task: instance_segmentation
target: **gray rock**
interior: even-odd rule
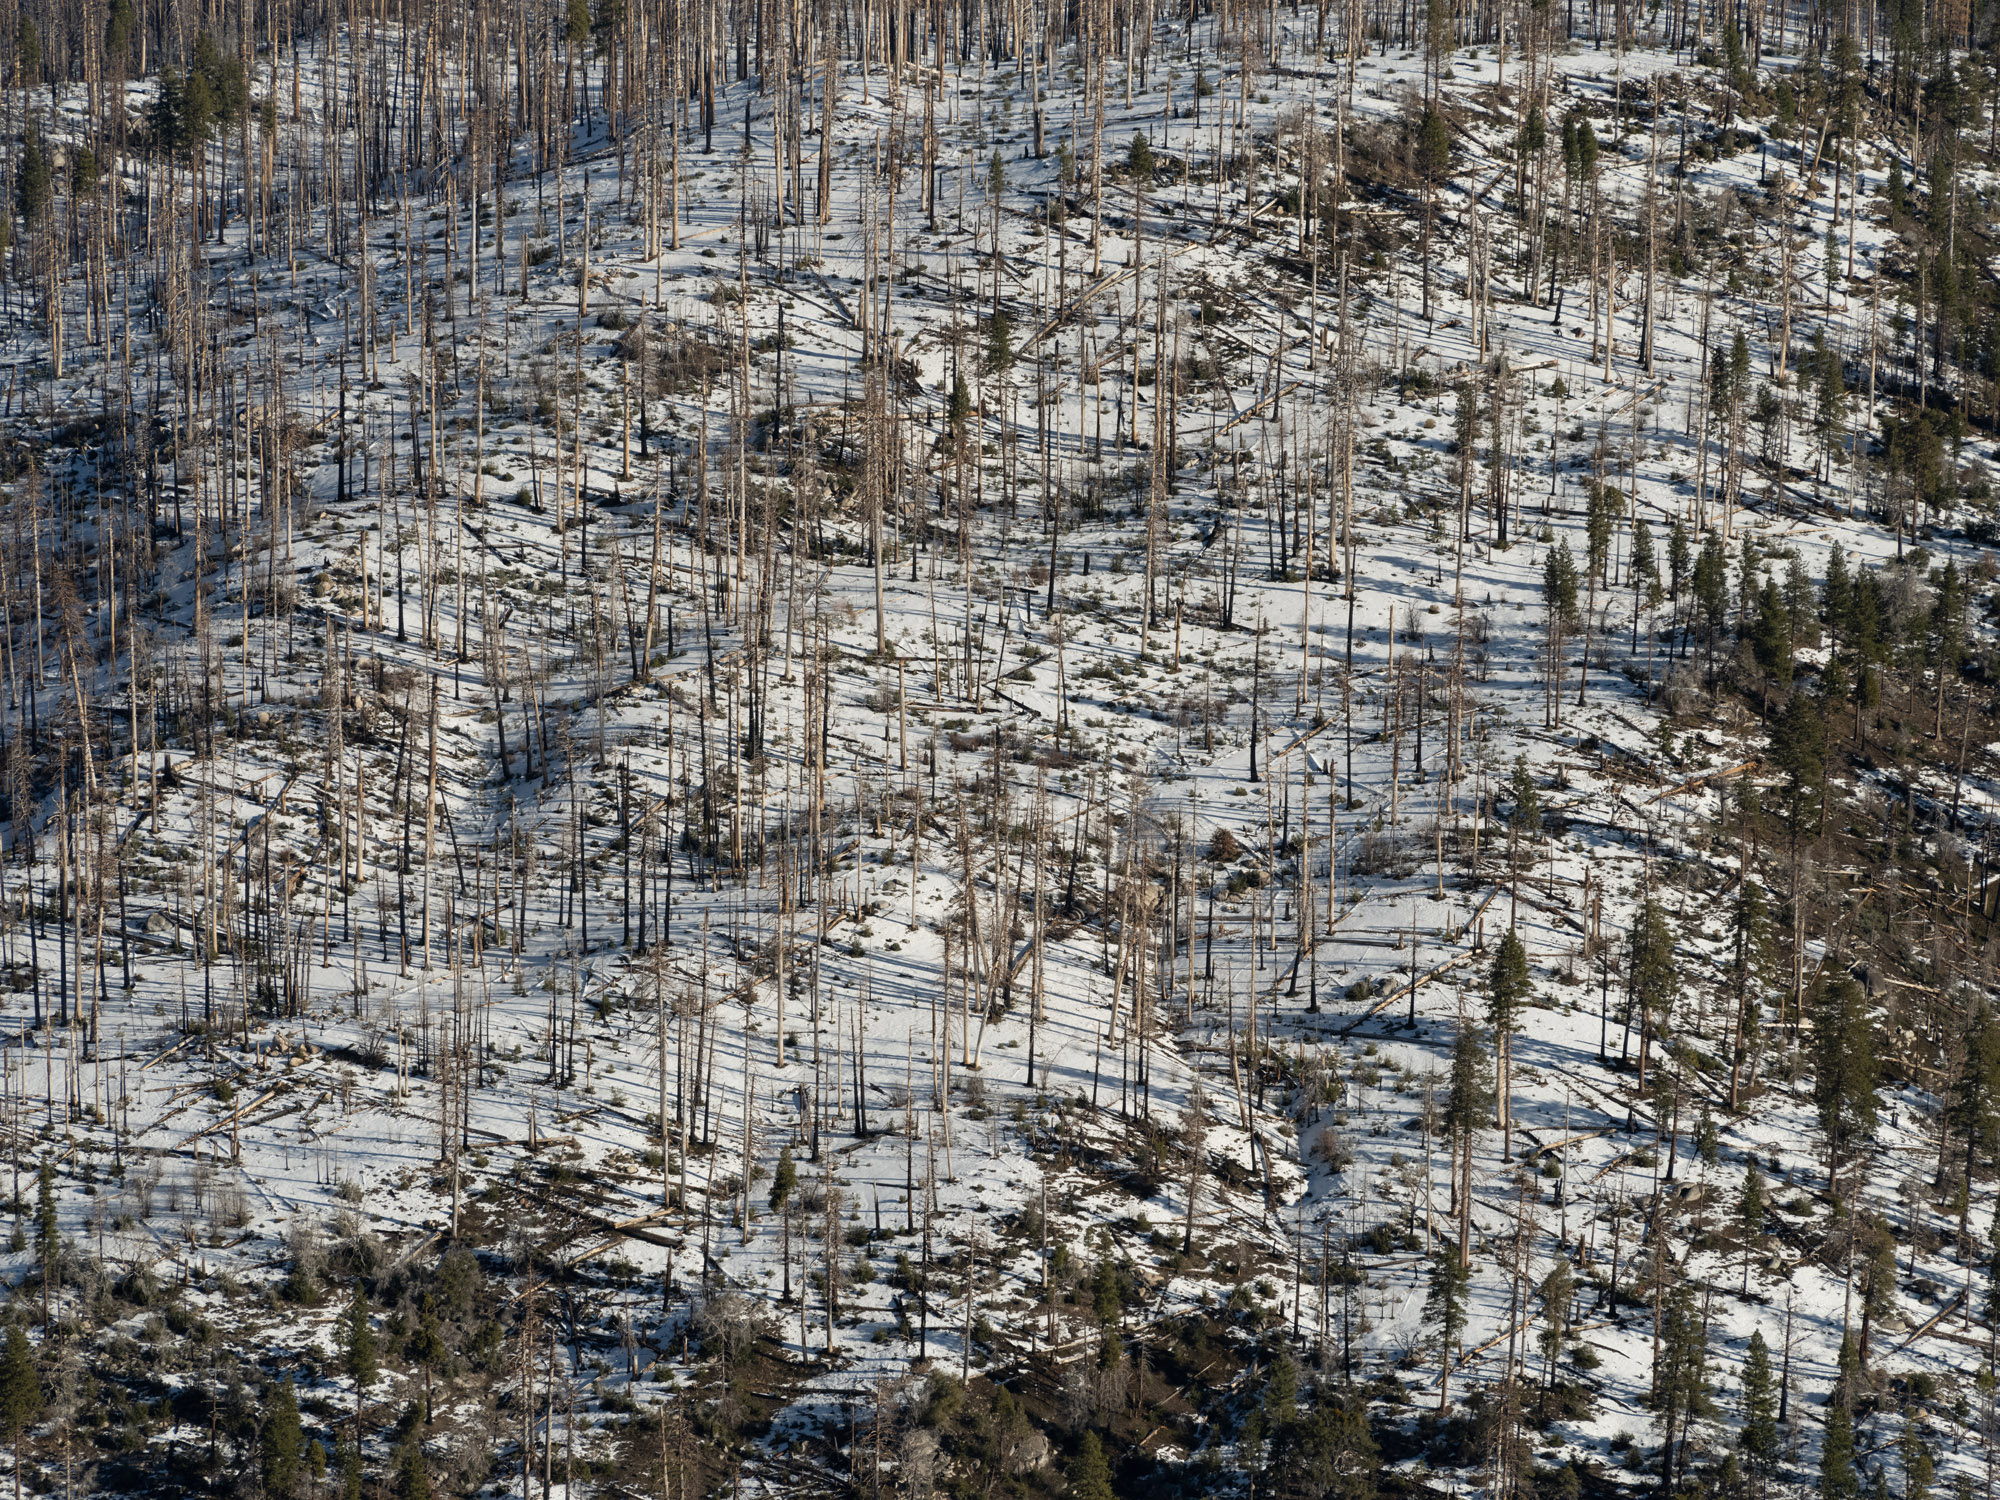
[[[1021,1435],[1007,1439],[1002,1447],[1001,1458],[1007,1473],[1018,1476],[1035,1472],[1049,1466],[1053,1456],[1052,1445],[1045,1434],[1032,1430]]]

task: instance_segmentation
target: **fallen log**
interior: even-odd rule
[[[1935,1314],[1900,1343],[1894,1352],[1899,1353],[1906,1349],[1918,1339],[1926,1335],[1965,1301],[1967,1291],[1962,1289]]]
[[[1477,954],[1477,949],[1466,949],[1379,1000],[1337,1034],[1343,1039],[1351,1036],[1358,1027],[1398,1001],[1407,998],[1423,984],[1473,959]]]
[[[1733,766],[1706,773],[1679,783],[1662,791],[1647,799],[1646,805],[1696,789],[1708,782],[1733,776],[1757,768],[1761,763],[1761,759],[1755,757]]]

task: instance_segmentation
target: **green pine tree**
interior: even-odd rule
[[[1460,1025],[1454,1046],[1446,1094],[1443,1123],[1457,1150],[1469,1149],[1470,1136],[1485,1122],[1491,1096],[1487,1084],[1486,1057],[1479,1031],[1474,1025]]]
[[[271,1388],[264,1422],[259,1437],[260,1471],[266,1494],[283,1500],[297,1493],[305,1470],[305,1443],[295,1391],[290,1379],[281,1379]]]
[[[1614,486],[1593,482],[1586,491],[1586,553],[1589,576],[1594,581],[1603,581],[1610,555],[1617,524],[1624,511],[1624,494]]]
[[[1768,709],[1770,688],[1787,689],[1792,681],[1794,644],[1791,625],[1791,613],[1776,582],[1766,578],[1758,592],[1756,613],[1751,634],[1752,654],[1765,677],[1764,703]]]
[[[18,19],[17,42],[18,78],[24,87],[32,86],[37,81],[42,65],[43,53],[37,28],[29,16],[23,15]]]
[[[17,205],[22,217],[32,224],[39,221],[46,213],[52,193],[52,170],[49,156],[41,141],[39,133],[31,132],[24,147],[17,175]]]
[[[355,1421],[357,1441],[367,1392],[379,1377],[377,1341],[371,1322],[370,1308],[362,1281],[356,1277],[351,1300],[343,1318],[343,1348],[345,1372],[354,1383],[356,1395]]]
[[[1727,623],[1730,594],[1727,577],[1727,566],[1719,532],[1711,529],[1695,561],[1690,582],[1696,619],[1712,667],[1716,646]]]
[[[1553,1388],[1556,1361],[1567,1338],[1575,1294],[1575,1279],[1567,1256],[1558,1256],[1553,1267],[1543,1279],[1538,1289],[1544,1308],[1543,1326],[1538,1336],[1545,1361],[1545,1384]]]
[[[1862,1317],[1857,1356],[1864,1369],[1870,1356],[1872,1331],[1878,1320],[1893,1313],[1896,1306],[1896,1243],[1887,1223],[1879,1216],[1870,1213],[1857,1219],[1856,1231],[1859,1237],[1858,1254],[1856,1258]]]
[[[772,1185],[769,1196],[769,1206],[774,1211],[782,1209],[797,1189],[798,1177],[790,1146],[783,1146],[774,1172]]]
[[[1523,755],[1517,755],[1509,779],[1507,793],[1511,806],[1507,821],[1511,834],[1525,834],[1538,831],[1541,823],[1541,801],[1538,789]]]
[[[59,1226],[53,1164],[45,1158],[38,1167],[35,1224],[37,1254],[45,1274],[51,1270],[60,1252]]]
[[[433,1399],[433,1379],[435,1371],[449,1358],[450,1346],[442,1336],[432,1298],[426,1294],[420,1307],[418,1323],[408,1342],[407,1351],[412,1361],[422,1370],[424,1378],[424,1420],[427,1425],[434,1420]]]
[[[1695,1131],[1695,1146],[1698,1157],[1705,1165],[1714,1166],[1720,1162],[1720,1135],[1707,1102],[1702,1101]]]
[[[191,95],[200,105],[197,138],[205,137],[212,127],[230,127],[242,117],[249,104],[248,79],[240,58],[223,50],[205,31],[197,39],[195,55],[190,71]]]
[[[171,156],[184,152],[191,141],[187,125],[187,103],[186,84],[182,74],[172,67],[162,67],[155,93],[146,110],[147,129],[152,147]]]
[[[400,1500],[431,1500],[431,1489],[421,1444],[413,1439],[404,1446],[398,1467],[397,1482],[397,1494]]]
[[[1380,1458],[1369,1427],[1365,1404],[1322,1388],[1307,1406],[1301,1418],[1275,1437],[1272,1446],[1272,1469],[1282,1477],[1277,1493],[1313,1497],[1317,1500],[1374,1500]]]
[[[1965,1056],[1947,1106],[1948,1125],[1963,1143],[1963,1195],[1968,1207],[1974,1171],[1980,1160],[1991,1160],[2000,1148],[2000,1018],[1989,1001],[1982,997],[1976,1000],[1966,1029]]]
[[[1141,184],[1150,183],[1154,178],[1155,164],[1149,140],[1143,132],[1136,132],[1132,138],[1127,154],[1127,167],[1134,178]]]
[[[1660,1414],[1663,1435],[1662,1470],[1668,1493],[1672,1493],[1684,1474],[1690,1445],[1689,1434],[1694,1422],[1710,1414],[1712,1405],[1706,1371],[1708,1327],[1692,1283],[1682,1278],[1663,1299],[1654,1380],[1654,1400]]]
[[[1762,1242],[1768,1215],[1768,1199],[1764,1179],[1755,1161],[1747,1163],[1737,1205],[1737,1229],[1743,1255],[1743,1287],[1747,1296],[1749,1286],[1749,1268],[1754,1251]]]
[[[1426,107],[1420,119],[1417,136],[1417,164],[1419,172],[1429,183],[1436,184],[1447,175],[1451,162],[1451,138],[1449,126],[1441,112],[1434,107]]]
[[[1786,778],[1780,792],[1781,809],[1789,835],[1794,842],[1815,836],[1819,830],[1827,761],[1826,725],[1816,695],[1809,693],[1793,693],[1770,726],[1771,761]],[[1863,679],[1873,678],[1871,668]]]
[[[598,0],[597,10],[592,22],[593,35],[597,38],[599,55],[603,55],[609,51],[612,41],[625,22],[626,6],[623,0]]]
[[[1689,582],[1693,561],[1689,537],[1681,521],[1676,518],[1670,525],[1668,540],[1668,571],[1670,600],[1678,607],[1681,590]]]
[[[1670,1013],[1678,995],[1680,978],[1673,934],[1659,900],[1649,896],[1643,901],[1630,936],[1627,981],[1631,1006],[1637,1011],[1641,1029],[1638,1087],[1643,1095],[1653,1039],[1668,1034]]]
[[[1907,1412],[1899,1444],[1904,1474],[1903,1500],[1927,1500],[1935,1477],[1935,1462],[1924,1436],[1917,1411]]]
[[[37,1196],[34,1216],[37,1260],[41,1276],[44,1325],[51,1316],[51,1300],[60,1275],[62,1250],[55,1190],[55,1175],[52,1163],[44,1158],[37,1171]]]
[[[1510,927],[1500,942],[1486,986],[1487,1021],[1497,1043],[1498,1089],[1505,1141],[1503,1152],[1511,1155],[1511,1037],[1518,1026],[1519,1013],[1531,995],[1531,982],[1526,949],[1516,930]]]
[[[1872,1131],[1875,1122],[1878,1076],[1869,1003],[1865,992],[1855,979],[1845,976],[1819,987],[1813,1004],[1815,1052],[1814,1098],[1830,1148],[1829,1191],[1838,1191],[1839,1169],[1851,1150]]]
[[[20,1500],[22,1485],[21,1440],[42,1410],[43,1396],[34,1351],[21,1327],[10,1325],[0,1350],[0,1433],[13,1448],[16,1500]]]
[[[1766,1480],[1775,1471],[1780,1455],[1777,1384],[1767,1345],[1760,1329],[1751,1334],[1742,1374],[1740,1423],[1738,1442],[1753,1473]]]
[[[104,40],[104,46],[107,57],[115,59],[124,57],[130,50],[136,30],[136,16],[132,0],[109,0]]]
[[[1273,1364],[1262,1393],[1261,1404],[1271,1430],[1274,1434],[1283,1432],[1298,1417],[1298,1368],[1288,1353],[1281,1353]]]
[[[1860,1362],[1856,1342],[1852,1331],[1844,1329],[1836,1360],[1836,1375],[1830,1400],[1850,1410],[1860,1373]]]
[[[1523,158],[1532,157],[1545,149],[1548,139],[1544,112],[1539,104],[1531,104],[1524,117],[1518,135],[1518,150]]]
[[[1578,616],[1578,573],[1566,539],[1560,539],[1545,555],[1542,584],[1545,604],[1553,626],[1561,631],[1569,628]]]
[[[1836,541],[1830,550],[1820,593],[1820,619],[1832,634],[1836,648],[1844,644],[1844,625],[1849,611],[1852,586],[1845,551]]]
[[[966,422],[973,407],[970,394],[962,377],[954,376],[948,415],[949,424],[960,441],[964,439]]]
[[[1731,1083],[1729,1100],[1732,1111],[1740,1107],[1742,1089],[1759,1033],[1760,1005],[1757,992],[1770,961],[1770,921],[1767,901],[1759,883],[1745,878],[1732,908],[1732,950],[1729,972],[1736,995],[1736,1014],[1731,1043]],[[1755,790],[1746,783],[1738,795],[1738,813],[1743,824],[1752,824],[1758,810]]]
[[[990,374],[1005,373],[1014,360],[1012,318],[1003,308],[993,312],[987,320],[987,347],[984,363],[985,371]]]
[[[1117,1500],[1101,1443],[1094,1431],[1086,1431],[1067,1470],[1068,1490],[1071,1500]]]
[[[1820,1500],[1859,1500],[1860,1480],[1855,1465],[1855,1450],[1851,1415],[1844,1404],[1834,1401],[1829,1410],[1821,1454],[1819,1492]]]
[[[1578,164],[1580,175],[1587,177],[1594,173],[1598,163],[1600,152],[1599,143],[1588,116],[1579,116],[1576,125]]]
[[[1635,595],[1632,617],[1631,651],[1636,658],[1641,609],[1655,609],[1662,594],[1657,556],[1650,528],[1642,518],[1635,518],[1631,536],[1627,568],[1627,580]],[[1649,654],[1652,627],[1648,621]]]
[[[1447,1244],[1433,1259],[1422,1319],[1424,1327],[1430,1330],[1430,1346],[1439,1363],[1439,1411],[1448,1407],[1450,1371],[1468,1320],[1467,1296],[1469,1289],[1469,1276],[1456,1246]]]
[[[1517,931],[1511,926],[1501,940],[1488,978],[1487,991],[1487,1022],[1497,1033],[1504,1033],[1516,1030],[1520,1010],[1531,994],[1530,976],[1526,951]]]

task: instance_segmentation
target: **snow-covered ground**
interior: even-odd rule
[[[1864,514],[1854,455],[1790,434],[1794,479],[1725,511],[1705,397],[1707,350],[1744,331],[1759,381],[1775,378],[1773,183],[1796,186],[1790,359],[1820,331],[1857,372],[1873,364],[1880,225],[1863,202],[1849,272],[1821,267],[1835,188],[1791,140],[1705,162],[1680,137],[1711,123],[1698,91],[1680,114],[1614,103],[1699,77],[1671,52],[1571,46],[1550,57],[1550,124],[1580,108],[1603,142],[1597,193],[1623,216],[1610,354],[1583,270],[1530,297],[1512,269],[1516,56],[1451,55],[1457,162],[1437,201],[1427,317],[1414,243],[1380,255],[1358,228],[1416,200],[1357,196],[1350,256],[1300,257],[1295,164],[1308,121],[1320,151],[1400,151],[1422,62],[1394,49],[1316,60],[1311,12],[1278,14],[1279,64],[1244,84],[1203,23],[1104,91],[1107,169],[1143,134],[1160,172],[1143,196],[1116,170],[1095,241],[1074,65],[947,68],[937,79],[938,209],[906,160],[891,219],[885,143],[919,128],[923,84],[842,68],[829,204],[743,235],[773,195],[770,98],[738,82],[681,142],[679,247],[649,256],[635,161],[595,116],[558,174],[518,156],[501,213],[386,183],[364,238],[328,255],[324,214],[290,207],[298,252],[250,253],[240,218],[200,246],[162,206],[132,284],[133,344],[156,341],[154,253],[214,318],[221,425],[167,473],[144,651],[159,698],[186,707],[206,665],[234,732],[97,756],[124,862],[129,986],[110,943],[95,1052],[26,990],[5,1007],[11,1114],[61,1172],[64,1231],[113,1263],[150,1263],[223,1319],[236,1286],[279,1282],[301,1226],[427,1245],[457,1225],[494,1253],[603,1270],[584,1338],[642,1404],[673,1392],[691,1298],[746,1292],[805,1371],[766,1440],[770,1458],[925,1353],[950,1373],[1096,1355],[1091,1297],[1044,1307],[1045,1286],[1104,1260],[1130,1262],[1143,1286],[1130,1328],[1193,1310],[1267,1319],[1434,1404],[1439,1364],[1419,1329],[1431,1251],[1451,1239],[1449,1153],[1429,1113],[1506,926],[1526,941],[1535,993],[1512,1053],[1512,1165],[1497,1127],[1476,1140],[1472,1308],[1456,1388],[1539,1370],[1537,1284],[1566,1255],[1584,1280],[1575,1327],[1594,1404],[1542,1436],[1537,1453],[1640,1469],[1651,1444],[1652,1288],[1679,1278],[1703,1287],[1723,1422],[1752,1330],[1783,1351],[1806,1465],[1851,1306],[1820,1132],[1789,1024],[1769,1015],[1750,1107],[1728,1111],[1729,896],[1739,870],[1724,772],[1763,753],[1755,716],[1700,689],[1670,601],[1650,608],[1630,579],[1631,517],[1646,521],[1663,574],[1670,528],[1722,529],[1729,562],[1821,579],[1831,547],[1890,578],[1912,543]],[[1932,1198],[1936,1098],[1886,1090],[1865,1197],[1903,1227],[1900,1315],[1873,1338],[1879,1368],[1934,1377],[1945,1468],[1978,1462],[1977,1406],[1951,1405],[1986,1356],[1983,1275]],[[1687,1064],[1677,1121],[1637,1093],[1622,1015],[1623,942],[1650,894],[1673,923]],[[1559,695],[1545,691],[1544,560],[1564,544],[1584,572],[1591,482],[1627,497]],[[108,363],[76,344],[13,418],[25,435],[139,386],[113,339]],[[640,412],[621,340],[632,323],[690,343],[689,381]],[[878,573],[870,561],[868,403],[903,424]],[[337,1349],[340,1299],[287,1313],[267,1368]],[[1771,1178],[1773,1233],[1746,1263],[1730,1220],[1750,1160]],[[1686,213],[1726,243],[1720,281],[1671,274],[1665,248]],[[275,145],[278,182],[320,136],[316,56]],[[1456,540],[1459,388],[1481,408],[1467,539]],[[263,374],[275,362],[289,406],[283,482],[267,478]],[[1517,842],[1506,823],[1517,756],[1543,793],[1549,831]],[[1640,363],[1647,184],[1660,241],[1655,346]],[[263,961],[245,962],[241,900],[270,860],[287,904],[253,914]],[[1181,1255],[1195,1086],[1206,1123],[1192,1257]],[[125,709],[124,648],[100,656],[92,698]],[[780,1152],[794,1160],[811,1212],[770,1205]],[[40,902],[64,810],[52,796],[37,813]],[[1213,161],[1255,139],[1257,183],[1214,182]],[[1492,531],[1495,381],[1510,544]],[[1475,310],[1467,268],[1496,242],[1510,257]],[[822,1246],[837,1221],[848,1282],[829,1312]],[[919,1308],[895,1263],[951,1264]],[[32,956],[85,973],[48,921]],[[1158,361],[1177,352],[1188,380],[1163,414]],[[1978,752],[1960,792],[1968,812],[1992,800]],[[868,338],[893,344],[894,390],[863,359]],[[948,411],[957,379],[970,397],[961,462]],[[1065,145],[1084,179],[1055,223]],[[1033,154],[1037,89],[1048,92],[1048,154]],[[48,457],[68,485],[89,470],[81,449]],[[73,690],[50,655],[42,712]],[[1006,358],[990,356],[995,301],[1011,323]],[[1365,1274],[1344,1298],[1322,1253]],[[212,912],[236,932],[204,959]],[[345,1409],[330,1364],[311,1383]]]

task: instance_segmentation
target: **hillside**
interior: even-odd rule
[[[11,218],[5,296],[0,1074],[13,1177],[0,1424],[24,1493],[1330,1495],[1957,1494],[1991,1483],[2000,1198],[2000,1032],[1990,960],[2000,316],[1989,238],[1996,104],[1985,17],[1807,8],[1505,9],[567,5],[51,9],[31,1],[3,26]]]

